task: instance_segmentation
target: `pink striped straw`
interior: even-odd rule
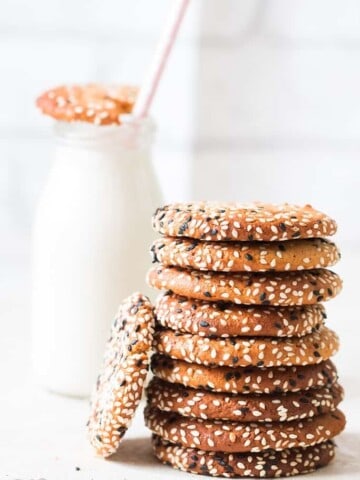
[[[189,0],[177,0],[174,5],[172,12],[156,51],[147,79],[141,88],[137,101],[133,110],[134,117],[143,118],[147,116],[160,81],[164,69],[178,32],[187,7],[189,3]]]

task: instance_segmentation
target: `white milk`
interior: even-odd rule
[[[32,327],[34,372],[38,382],[51,391],[76,396],[88,396],[96,379],[111,321],[121,300],[134,291],[146,291],[145,274],[150,265],[149,247],[154,237],[151,226],[151,214],[161,202],[160,195],[150,160],[150,149],[153,138],[153,125],[148,120],[135,124],[127,122],[120,126],[98,126],[82,123],[56,123],[56,137],[55,161],[46,186],[39,203],[35,222],[33,242],[33,298]]]

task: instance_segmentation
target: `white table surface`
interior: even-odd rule
[[[138,480],[142,478],[152,480],[170,478],[174,479],[206,478],[182,473],[160,464],[152,457],[150,446],[150,434],[143,425],[142,414],[142,405],[117,455],[106,461],[95,456],[86,439],[85,428],[88,412],[88,402],[59,396],[42,391],[31,385],[29,374],[29,295],[30,291],[28,257],[24,256],[5,265],[0,274],[1,296],[0,348],[0,480],[71,480]],[[342,263],[336,269],[345,279],[345,287],[342,295],[328,304],[329,325],[339,332],[342,342],[341,351],[335,358],[339,370],[341,382],[346,390],[346,399],[342,406],[348,418],[346,431],[337,439],[338,446],[336,459],[331,466],[312,474],[313,479],[360,479],[360,319],[357,301],[360,296],[359,284],[356,276],[360,269],[360,253],[344,252]],[[299,479],[312,477],[300,475]]]

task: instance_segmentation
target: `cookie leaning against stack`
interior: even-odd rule
[[[154,339],[155,354],[152,360],[153,379],[147,390],[146,424],[153,433],[153,450],[159,460],[183,471],[226,477],[275,477],[309,472],[328,464],[334,455],[333,437],[340,433],[345,425],[344,415],[337,408],[343,397],[343,390],[337,382],[336,368],[330,359],[339,347],[337,335],[324,325],[326,314],[321,302],[329,300],[340,292],[342,284],[340,278],[328,269],[341,258],[336,245],[325,238],[336,233],[336,224],[331,218],[309,206],[253,204],[223,204],[200,202],[189,204],[174,204],[157,209],[153,218],[153,226],[162,236],[150,248],[155,265],[148,274],[148,283],[155,288],[167,291],[158,298],[155,309],[157,323]]]

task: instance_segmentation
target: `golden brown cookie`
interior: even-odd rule
[[[313,239],[265,242],[220,242],[202,241],[186,238],[163,237],[154,241],[151,250],[153,263],[159,262],[165,266],[173,266],[183,268],[190,268],[203,271],[242,272],[290,271],[328,267],[333,265],[340,259],[340,253],[335,244],[322,238]]]
[[[327,441],[339,434],[344,429],[346,421],[343,413],[338,410],[302,420],[296,420],[288,422],[253,422],[249,423],[217,420],[207,420],[184,417],[175,413],[163,412],[157,409],[153,409],[147,406],[144,413],[146,426],[153,432],[169,442],[179,444],[185,447],[201,449],[206,451],[229,452],[257,452],[270,449],[281,450],[288,448],[306,447]]]
[[[280,451],[268,450],[256,453],[238,453],[210,452],[193,448],[186,448],[169,442],[154,434],[152,440],[153,452],[160,461],[165,464],[186,472],[217,477],[236,478],[241,477],[272,478],[285,477],[312,472],[327,465],[335,456],[335,447],[333,441],[327,441],[313,446],[288,449]]]
[[[258,202],[245,204],[240,203],[194,202],[192,203],[175,203],[157,209],[152,219],[154,229],[161,234],[174,237],[187,237],[210,241],[270,241],[325,237],[335,234],[337,227],[336,222],[328,216],[309,205],[302,206],[286,204],[277,205]]]
[[[198,334],[200,336],[213,336],[225,338],[231,336],[268,336],[277,337],[302,336],[313,332],[322,325],[326,316],[324,307],[320,304],[302,306],[286,307],[254,306],[236,305],[232,303],[218,302],[207,302],[180,296],[168,292],[159,296],[156,301],[155,312],[158,323],[164,327],[184,333]]]
[[[336,333],[323,325],[319,330],[303,337],[287,337],[283,338],[261,337],[244,337],[216,338],[200,337],[199,335],[181,334],[168,329],[155,331],[153,347],[156,352],[180,360],[184,360],[190,363],[196,363],[208,366],[225,366],[234,367],[259,366],[264,367],[283,366],[316,364],[328,359],[338,351],[339,341]]]
[[[331,387],[337,379],[337,371],[335,365],[329,360],[315,365],[265,368],[261,367],[208,367],[170,358],[162,355],[153,355],[151,363],[152,372],[158,377],[168,382],[180,384],[193,388],[209,390],[215,392],[226,392],[235,394],[242,393],[268,394],[286,392],[296,392],[313,388]]]
[[[154,324],[153,308],[148,298],[139,293],[135,293],[124,301],[120,306],[112,326],[110,337],[106,345],[103,368],[98,378],[91,402],[91,411],[88,423],[88,431],[90,442],[100,456],[107,457],[116,452],[123,437],[130,424],[141,398],[149,364],[149,354],[153,338]]]
[[[341,291],[342,285],[340,277],[332,271],[325,269],[320,269],[297,272],[233,273],[206,272],[170,267],[156,266],[149,271],[147,277],[148,284],[157,289],[170,290],[179,295],[209,301],[226,301],[238,304],[253,305],[293,306],[298,305],[308,305],[326,301],[334,297]]]
[[[325,387],[321,389],[311,389],[304,391],[269,395],[243,394],[234,395],[227,393],[219,393],[185,387],[180,385],[167,382],[154,377],[147,389],[147,401],[151,408],[157,408],[162,411],[178,413],[183,416],[207,419],[216,419],[246,422],[254,422],[289,421],[311,417],[335,410],[343,398],[343,389],[337,382],[329,388]]]
[[[131,86],[107,86],[96,84],[88,84],[86,85],[62,85],[45,92],[38,97],[36,104],[44,114],[48,115],[56,119],[69,122],[78,121],[92,123],[96,125],[121,124],[121,115],[131,113],[137,96],[138,88]]]

